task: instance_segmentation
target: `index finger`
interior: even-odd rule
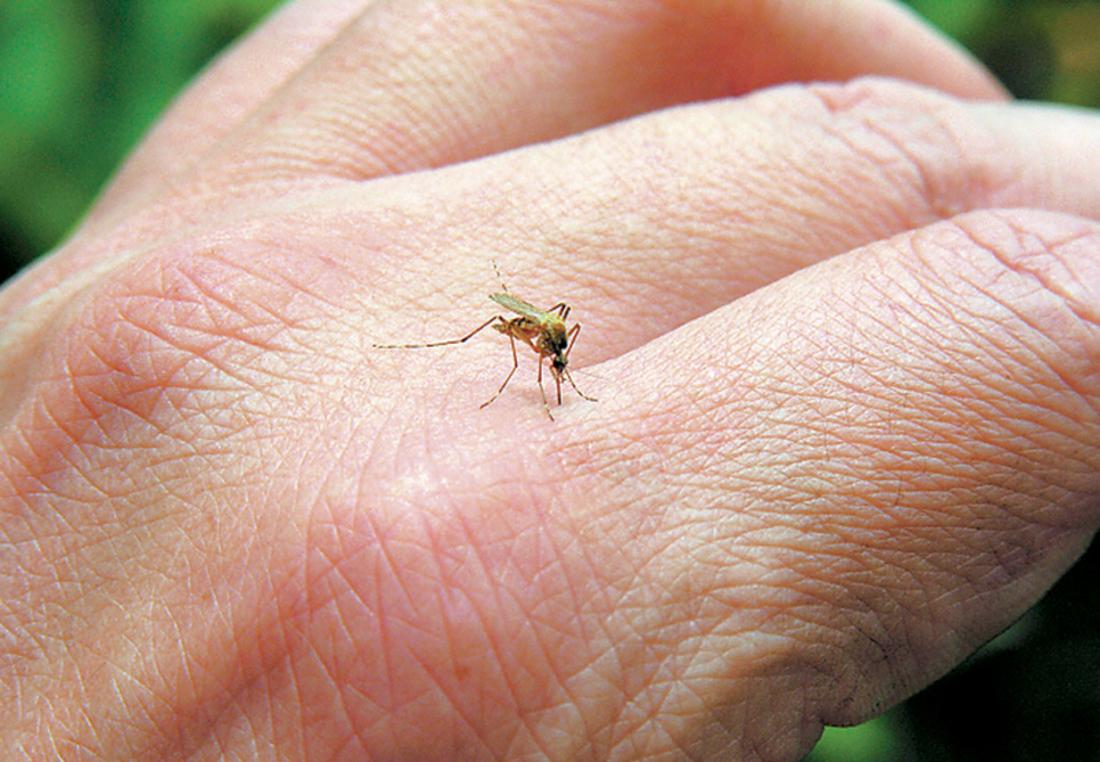
[[[887,75],[923,83],[963,97],[992,98],[1003,94],[991,77],[967,55],[898,7],[878,0],[846,0],[829,3],[682,0],[670,4],[636,1],[611,4],[543,2],[507,4],[407,2],[375,5],[298,3],[275,17],[188,93],[132,160],[109,196],[113,203],[148,196],[148,189],[189,168],[203,150],[206,188],[246,182],[261,195],[272,180],[315,175],[362,179],[458,162],[579,131],[669,105],[736,94],[787,81],[841,80],[864,74]]]

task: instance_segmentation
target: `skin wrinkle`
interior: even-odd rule
[[[336,739],[334,753],[356,740],[352,730],[334,720],[336,713],[331,707],[330,694],[326,694],[323,701],[311,700],[313,696],[299,692],[297,696],[298,708],[303,717],[301,726],[303,733],[314,733],[319,738]],[[288,661],[288,671],[301,670],[300,663],[311,659],[310,666],[314,666],[321,658],[313,644],[308,644],[308,651],[300,655],[300,659]],[[316,683],[318,670],[314,669],[312,673],[306,671],[306,677],[302,680],[295,680],[295,684],[300,686],[304,683]],[[313,746],[310,751],[315,755],[321,753],[322,749]],[[324,679],[330,679],[331,675],[324,673]],[[273,696],[281,696],[278,691]]]
[[[1031,346],[1036,342],[1026,342],[1015,336],[1015,345],[1031,352],[1033,356],[1042,358],[1042,365],[1056,375],[1063,388],[1072,390],[1076,393],[1075,401],[1083,401],[1088,397],[1080,385],[1073,380],[1073,376],[1067,376],[1066,371],[1056,366],[1051,365],[1045,358],[1046,353]],[[1080,420],[1080,411],[1068,412],[1048,404],[1043,407],[1043,426],[1048,427],[1055,423],[1049,419],[1052,414],[1066,421]],[[1020,319],[1018,310],[1013,310],[1010,304],[1007,309],[1012,310],[1017,318],[1018,322],[1022,322],[1037,338],[1039,342],[1051,343],[1056,347],[1058,342],[1038,330],[1032,321]],[[990,252],[994,257],[1003,262],[1004,254]],[[1039,294],[1050,293],[1050,288],[1043,287]],[[1008,267],[1013,267],[1012,261],[1003,263]],[[1055,397],[1051,404],[1057,404],[1059,398]],[[1002,374],[1007,380],[1008,374]],[[1025,401],[1021,399],[1017,405]],[[1011,418],[1005,418],[1011,422]]]
[[[1043,293],[1053,294],[1082,324],[1100,324],[1100,315],[1090,303],[1079,298],[1051,273],[1044,273],[1044,268],[1032,266],[1040,257],[1047,261],[1055,261],[1058,250],[1076,243],[1088,243],[1100,239],[1100,235],[1095,228],[1081,230],[1055,241],[1036,240],[1033,233],[1024,231],[1014,225],[1010,218],[1002,219],[1010,232],[1016,236],[1016,250],[1009,252],[987,240],[981,225],[963,226],[962,231],[972,243],[995,258],[1005,267],[1016,274],[1034,279]],[[1073,377],[1045,362],[1045,367],[1058,374],[1059,378],[1066,387],[1073,389],[1083,401],[1087,396],[1074,382]],[[1057,269],[1056,263],[1051,269]]]
[[[863,122],[863,127],[885,141],[893,148],[894,153],[912,168],[918,180],[915,189],[922,193],[925,205],[935,218],[945,219],[964,210],[960,205],[960,199],[966,199],[974,203],[951,182],[952,178],[942,185],[938,182],[940,175],[930,167],[965,168],[960,174],[966,176],[965,170],[968,154],[960,154],[956,145],[954,154],[945,159],[940,156],[926,158],[915,149],[910,147],[907,135],[900,139],[893,135],[883,126],[876,124],[874,120],[869,119]],[[949,137],[946,141],[929,141],[932,148],[939,148],[952,142],[950,133],[937,123],[938,132]]]
[[[619,637],[610,637],[603,643],[589,670],[599,672],[602,679],[601,686],[616,696],[616,702],[609,711],[604,712],[597,723],[587,722],[589,744],[598,757],[606,753],[597,750],[613,748],[618,741],[619,732],[641,696],[650,684],[649,677],[652,673],[651,661],[642,657],[648,650],[643,640],[643,633],[632,626],[629,619],[615,614],[612,628],[620,632]],[[616,602],[616,611],[630,610],[638,604],[628,599]],[[610,669],[600,667],[604,662],[609,663]],[[625,627],[626,635],[621,633]]]
[[[265,701],[271,721],[272,727],[282,729],[288,727],[296,730],[294,734],[297,745],[294,749],[298,759],[305,759],[305,734],[308,726],[305,720],[305,698],[298,675],[298,668],[295,662],[288,660],[287,666],[284,673],[290,684],[288,691],[290,708],[296,711],[298,721],[296,725],[290,722],[276,723],[275,718],[275,697],[281,694],[277,691],[272,691],[266,694]],[[272,737],[271,746],[273,752],[279,747],[277,735]],[[287,706],[280,706],[281,713],[285,718]]]
[[[671,658],[675,658],[675,653],[674,651],[671,655]],[[644,608],[642,609],[644,610],[650,608],[652,608],[648,606]],[[681,619],[683,618],[679,618],[677,619]]]
[[[453,640],[453,639],[452,638],[452,640]]]
[[[437,122],[446,125],[454,134],[447,144],[469,145],[462,137],[465,132],[455,118],[458,112],[448,110],[447,98],[434,97],[456,90],[455,83],[436,82],[435,72],[443,49],[436,44],[429,44],[428,51],[418,58],[415,40],[406,43],[400,65],[390,67],[383,73],[369,62],[379,56],[376,49],[371,58],[363,58],[363,46],[356,41],[379,36],[372,32],[379,20],[377,14],[366,14],[348,28],[330,48],[325,66],[329,71],[314,65],[298,78],[313,81],[304,91],[312,93],[311,100],[329,104],[320,110],[323,132],[332,138],[331,143],[342,137],[353,150],[336,151],[338,155],[366,157],[388,174],[396,167],[406,165],[411,156],[417,166],[423,163],[420,149],[402,151],[399,146],[409,141],[408,135],[418,133],[417,125]],[[349,66],[361,71],[358,76],[366,81],[373,75],[380,75],[383,81],[370,88],[367,93],[379,93],[388,110],[402,116],[403,129],[387,129],[389,120],[377,120],[381,127],[358,137],[357,131],[333,130],[332,126],[341,124],[340,111],[361,115],[364,105],[360,102],[356,108],[344,103],[347,96],[328,97],[323,94],[338,85],[343,90],[348,90],[344,75]],[[426,26],[415,33],[426,40],[452,38],[456,33],[455,18],[461,19],[461,14],[445,14],[432,11],[422,19]],[[281,129],[276,121],[274,130],[256,124],[260,134],[271,133],[255,145],[296,145],[303,141],[289,137],[302,126],[293,123]],[[316,157],[311,160],[317,169],[331,171],[332,151],[325,151],[324,165],[318,165]],[[427,93],[431,101],[432,120],[423,118],[427,112],[417,105]],[[309,107],[299,104],[290,109],[284,109],[288,114],[309,113]],[[417,91],[402,99],[408,83],[418,83]],[[373,172],[355,172],[355,179],[375,176],[377,168]],[[428,30],[441,24],[442,37]],[[484,141],[484,130],[480,130],[476,145]],[[351,59],[347,63],[337,60],[339,54]],[[275,117],[281,116],[278,111],[267,109]],[[302,92],[301,85],[287,90]],[[488,27],[500,30],[500,23]]]
[[[246,37],[212,63],[197,86],[185,91],[169,111],[171,117],[156,125],[144,144],[128,162],[96,209],[96,217],[118,218],[118,209],[128,211],[130,198],[150,195],[149,185],[159,178],[185,172],[194,166],[211,145],[222,139],[279,86],[303,67],[322,45],[369,5],[363,2],[311,2],[289,4],[273,13],[265,23],[264,33]],[[263,66],[254,65],[263,60]]]
[[[1026,341],[1024,337],[1019,335],[1010,335],[1006,332],[1005,337],[996,336],[990,342],[1002,351],[1003,357],[991,356],[992,361],[1001,361],[1003,372],[973,374],[992,386],[997,385],[999,394],[990,403],[996,405],[998,400],[1008,397],[1012,402],[1024,403],[1019,394],[1014,395],[1008,394],[1014,387],[1018,389],[1022,380],[1009,370],[1022,364],[1010,349],[1017,354],[1022,350],[1028,352],[1033,358],[1042,359],[1042,353],[1033,341]],[[996,304],[996,308],[1005,311],[1018,322],[1023,324],[1042,341],[1048,341],[1048,337],[1039,333],[1034,323],[1026,318],[1021,310],[1008,301],[995,300],[991,291],[981,283],[969,282],[982,296]],[[1043,360],[1042,365],[1058,375],[1063,384],[1069,389],[1075,386],[1060,369],[1051,366]],[[984,317],[976,313],[972,313],[967,316],[971,320],[960,321],[961,325],[965,326],[972,322],[981,321]],[[960,357],[967,357],[965,352],[956,352]],[[1006,383],[998,384],[998,379],[1004,379]],[[1044,292],[1035,292],[1041,297]],[[1048,412],[1057,414],[1056,409]],[[1027,297],[1021,295],[1021,302]],[[965,273],[959,276],[965,278]]]
[[[564,578],[565,587],[569,595],[569,607],[578,614],[579,635],[594,652],[587,665],[570,675],[559,674],[557,680],[566,699],[576,708],[569,710],[581,724],[580,738],[596,740],[599,733],[589,721],[589,713],[578,712],[584,701],[569,684],[578,677],[582,677],[594,667],[599,653],[608,653],[617,657],[616,641],[609,631],[605,619],[598,614],[579,613],[591,610],[591,605],[581,597],[578,584],[578,574],[583,578],[587,575],[595,578],[606,577],[606,573],[600,572],[582,545],[580,549],[583,555],[584,570],[574,573],[570,573],[571,565],[564,562],[562,551],[558,549],[556,556]],[[601,634],[598,642],[584,632],[593,624]],[[620,656],[616,661],[615,672],[620,675],[627,667]],[[605,599],[600,608],[606,611],[614,610]],[[608,688],[615,685],[616,681],[612,680],[607,683]],[[605,585],[601,589],[609,591],[610,587]],[[551,542],[557,535],[552,533]],[[554,666],[552,658],[548,663]]]
[[[999,398],[1001,397],[996,397]]]
[[[552,618],[538,618],[535,636],[545,662],[551,671],[555,687],[563,696],[563,705],[567,702],[576,707],[581,706],[581,697],[569,686],[570,677],[561,672],[555,663],[553,646],[544,638],[539,635],[543,628],[555,628]],[[572,610],[578,611],[584,610],[576,581],[568,572],[568,565],[562,564],[565,586]],[[570,719],[582,727],[581,737],[592,739],[595,735],[585,716],[573,708]],[[555,556],[559,559],[564,558],[564,552],[552,534],[550,539]],[[586,632],[586,628],[582,619],[580,629],[580,636],[585,642],[592,643],[594,638]],[[599,619],[596,620],[603,642],[614,642],[605,627],[599,627]],[[597,576],[597,568],[589,557],[585,556],[584,560],[593,577]],[[539,737],[534,723],[528,723],[527,730],[533,737]],[[540,750],[549,755],[549,747],[543,746]],[[605,606],[605,610],[611,610],[611,606]],[[568,633],[559,632],[563,637]]]
[[[612,755],[615,748],[637,736],[639,730],[659,716],[670,692],[665,686],[671,685],[678,671],[670,664],[678,659],[678,655],[672,646],[686,647],[684,642],[673,644],[653,633],[647,637],[645,632],[633,629],[629,638],[621,642],[616,651],[619,655],[620,672],[625,674],[632,664],[641,674],[633,679],[634,685],[629,685],[618,710],[607,726],[605,736],[600,745],[611,750],[607,754]],[[658,727],[666,740],[672,736],[662,727]],[[632,654],[632,650],[641,650],[646,657]],[[678,623],[670,623],[670,628],[678,627]]]
[[[519,708],[524,704],[520,696],[517,685],[508,679],[507,648],[494,632],[491,623],[496,617],[490,617],[488,611],[483,612],[476,606],[471,606],[477,618],[480,634],[488,644],[487,652],[492,655],[495,665],[499,670],[499,679],[507,691],[512,707]],[[491,578],[486,560],[479,555],[477,542],[470,542],[476,538],[472,536],[468,525],[459,514],[457,518],[459,530],[465,537],[470,552],[467,557],[475,561],[481,573],[480,583],[484,584]],[[502,601],[500,589],[495,589],[491,594],[491,603],[494,611],[502,611],[509,607]],[[531,730],[526,712],[520,710],[518,714],[522,728],[530,734]],[[437,546],[432,549],[437,555],[441,555],[442,549]],[[456,580],[444,578],[453,585]]]
[[[214,673],[225,672],[224,682],[233,689],[223,694],[215,688],[207,688],[206,705],[210,708],[203,712],[205,719],[198,727],[192,727],[190,733],[192,749],[198,750],[207,738],[217,738],[217,728],[223,724],[223,718],[232,715],[234,708],[239,706],[274,674],[283,672],[282,666],[297,647],[296,643],[302,642],[300,634],[296,635],[289,626],[294,620],[293,604],[279,603],[295,598],[294,586],[266,577],[259,583],[258,588],[269,587],[277,603],[262,620],[254,624],[244,619],[245,629],[238,625],[232,630],[233,654],[246,654],[254,638],[271,650],[266,654],[260,649],[261,661],[251,669],[247,661],[226,672],[224,666],[212,665]],[[204,706],[203,693],[195,696],[195,706]],[[206,653],[217,654],[222,652],[211,649]],[[212,696],[218,696],[218,700],[210,702]],[[272,637],[277,632],[281,637]],[[245,676],[240,679],[241,670]],[[228,662],[236,661],[231,657]]]
[[[361,696],[373,707],[377,706],[370,696],[360,690],[348,676],[340,673],[337,665],[326,664],[323,668],[337,698],[340,713],[347,727],[351,729],[348,740],[349,745],[353,736],[361,753],[370,748],[366,734],[369,729],[356,722],[357,712],[354,699]],[[335,624],[343,639],[352,643],[356,628],[351,625],[348,615],[344,613],[347,609],[341,605],[349,596],[356,608],[366,608],[366,599],[356,590],[353,582],[343,571],[342,565],[330,559],[331,564],[337,575],[344,583],[347,594],[336,596],[333,601],[336,609]],[[384,632],[384,614],[379,609],[374,617],[379,623],[379,633]]]
[[[900,220],[909,219],[913,227],[938,219],[946,219],[969,210],[998,205],[999,201],[1021,195],[1023,182],[1013,168],[1022,166],[1022,162],[998,162],[995,170],[992,160],[1015,152],[1015,146],[1003,144],[997,135],[955,102],[929,92],[920,93],[919,104],[897,97],[900,93],[884,80],[867,79],[846,85],[811,86],[808,91],[819,98],[826,109],[843,118],[834,127],[834,136],[850,143],[857,154],[866,153],[868,144],[859,142],[853,137],[865,132],[888,147],[889,154],[902,159],[902,166],[910,168],[919,180],[917,186],[907,182],[890,184],[921,191],[921,205],[932,213],[930,217],[914,219],[910,214],[898,216]],[[875,166],[890,167],[894,165],[872,152],[867,157]],[[855,124],[854,132],[844,123],[849,120]]]
[[[150,388],[159,383],[169,388],[183,385],[200,391],[209,387],[202,380],[192,383],[177,384],[174,378],[177,374],[184,375],[188,365],[196,361],[213,366],[221,378],[238,382],[238,388],[263,393],[263,388],[246,374],[254,368],[245,365],[243,374],[239,369],[243,360],[254,366],[260,355],[252,353],[245,355],[236,351],[238,347],[254,348],[263,352],[282,351],[281,347],[263,347],[238,335],[231,334],[215,327],[208,329],[188,325],[185,330],[189,335],[185,338],[180,336],[182,326],[166,323],[160,316],[151,316],[147,322],[141,320],[139,314],[123,314],[122,319],[155,341],[164,344],[169,350],[169,357],[174,349],[180,361],[160,379],[151,382]],[[231,346],[235,357],[229,361],[218,361],[219,355],[229,356]],[[201,342],[205,338],[213,339],[213,343]],[[143,391],[139,386],[130,393]],[[140,374],[134,373],[134,378],[140,378]],[[145,355],[155,355],[155,351]]]
[[[248,703],[245,698],[250,694],[257,691],[257,687],[267,685],[268,674],[261,674],[254,680],[242,685],[225,696],[213,714],[208,714],[200,724],[190,717],[193,731],[182,743],[178,743],[176,748],[183,747],[183,758],[202,758],[204,748],[212,744],[220,750],[225,749],[230,730],[222,730],[226,723],[235,720],[252,725],[251,715],[246,710]],[[173,743],[173,733],[165,732],[165,744]],[[144,754],[157,753],[157,749],[144,750]]]

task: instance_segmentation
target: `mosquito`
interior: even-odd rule
[[[568,368],[569,356],[581,329],[581,323],[576,323],[568,329],[566,323],[572,307],[561,301],[545,311],[511,293],[504,282],[499,269],[494,261],[493,266],[501,282],[502,292],[489,295],[489,299],[519,317],[507,318],[500,314],[495,315],[461,338],[436,342],[416,344],[373,344],[377,348],[430,348],[463,344],[490,326],[509,338],[513,357],[513,366],[496,392],[490,399],[480,405],[483,410],[501,395],[518,368],[517,339],[532,349],[538,356],[538,372],[537,379],[546,413],[553,420],[543,383],[543,360],[549,358],[549,369],[556,386],[557,405],[562,405],[562,379],[566,379],[579,396],[590,402],[598,401],[580,390],[575,383]]]

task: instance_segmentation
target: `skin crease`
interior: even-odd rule
[[[799,759],[827,725],[873,717],[942,674],[1031,606],[1088,545],[1096,527],[1100,437],[1100,195],[1095,191],[1100,122],[1092,113],[1004,102],[999,88],[969,60],[893,6],[862,0],[831,4],[735,2],[461,4],[304,2],[289,6],[213,66],[153,131],[73,238],[0,292],[0,663],[0,740],[29,759]],[[512,364],[506,340],[490,333],[446,350],[377,350],[371,345],[457,338],[492,315],[496,260],[516,295],[545,307],[565,298],[584,327],[569,366],[595,404],[566,393],[552,423],[541,408],[530,353],[502,398],[478,411]]]

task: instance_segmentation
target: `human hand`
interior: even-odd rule
[[[733,3],[508,6],[381,4],[303,2],[287,9],[213,69],[155,130],[74,238],[0,295],[0,459],[3,740],[33,757],[573,758],[798,758],[826,724],[870,717],[936,677],[1021,613],[1080,553],[1094,532],[1100,443],[1100,334],[1096,117],[1052,108],[963,101],[891,80],[761,89],[780,82],[888,74],[970,98],[996,99],[999,91],[975,67],[887,6]],[[505,395],[479,411],[512,364],[505,338],[486,334],[456,349],[379,351],[371,345],[456,338],[492,314],[496,259],[517,294],[544,306],[565,298],[585,327],[570,363],[591,404],[571,395],[546,419],[528,355]],[[750,96],[658,111],[665,106],[757,90]]]

